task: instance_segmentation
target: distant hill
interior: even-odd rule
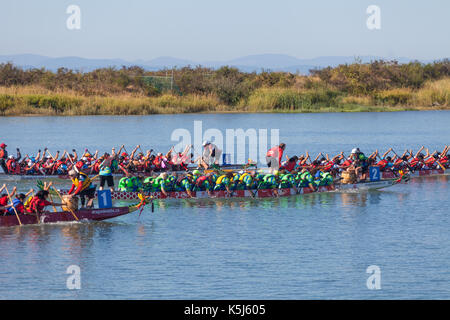
[[[194,66],[200,65],[216,69],[226,65],[235,67],[245,72],[261,72],[262,70],[281,71],[296,73],[308,74],[310,69],[323,68],[329,66],[333,67],[342,64],[355,62],[356,58],[365,63],[370,61],[382,59],[387,60],[396,60],[403,64],[415,60],[403,57],[391,58],[372,56],[364,56],[360,57],[348,56],[327,56],[310,59],[300,59],[292,56],[281,54],[270,54],[250,55],[226,61],[195,61],[170,57],[160,57],[149,60],[142,60],[129,61],[121,59],[95,59],[76,57],[49,57],[40,55],[28,54],[19,54],[17,55],[0,55],[0,63],[11,62],[24,68],[45,68],[54,71],[61,67],[87,72],[99,68],[115,67],[116,68],[127,67],[136,65],[150,71],[160,70],[166,68],[170,69],[175,67],[179,68],[187,66]],[[431,60],[422,60],[423,63],[432,62]]]

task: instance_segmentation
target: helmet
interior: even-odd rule
[[[353,148],[351,152],[353,154],[359,153],[357,152],[359,151],[358,148]]]
[[[201,175],[201,172],[198,170],[194,170],[193,173],[193,175]]]
[[[71,170],[68,172],[69,176],[72,176],[77,174],[75,170],[71,169],[73,170]]]

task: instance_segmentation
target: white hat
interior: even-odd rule
[[[357,148],[353,148],[355,149],[352,149],[351,153],[354,154],[358,153],[358,149]]]
[[[203,142],[203,147],[209,144],[210,144],[210,142],[206,140],[204,141]]]
[[[70,176],[75,175],[77,174],[75,170],[74,171],[73,169],[68,172],[68,173]]]

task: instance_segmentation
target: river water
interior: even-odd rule
[[[447,176],[411,179],[411,183],[373,192],[316,194],[277,199],[179,200],[157,202],[154,214],[146,208],[141,216],[135,213],[105,222],[0,228],[0,296],[4,299],[397,299],[402,298],[425,299],[450,299],[450,238],[449,234],[450,180]],[[287,155],[324,152],[335,154],[341,151],[348,153],[356,146],[367,153],[377,148],[383,151],[392,146],[399,153],[408,147],[416,150],[423,145],[428,146],[431,152],[450,143],[450,111],[424,112],[319,114],[266,114],[168,115],[132,117],[56,117],[0,118],[0,140],[8,145],[9,153],[19,146],[24,153],[31,153],[47,146],[51,152],[73,148],[106,151],[113,146],[126,145],[129,152],[138,142],[144,149],[167,150],[177,142],[169,141],[175,129],[188,129],[194,138],[194,121],[201,121],[202,129],[218,129],[225,136],[226,129],[279,129],[279,141],[287,143]],[[67,268],[72,265],[79,266],[81,289],[69,290]],[[373,264],[379,268],[380,290],[368,290],[367,279],[373,275],[365,271]],[[35,183],[28,180],[16,182],[19,190],[26,190]],[[247,149],[257,148],[247,142]],[[8,185],[12,189],[13,182],[5,180]]]

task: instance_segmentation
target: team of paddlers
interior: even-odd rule
[[[159,153],[153,154],[153,150],[149,150],[144,154],[139,144],[131,153],[127,153],[123,144],[117,153],[114,147],[110,153],[106,152],[100,156],[98,151],[92,153],[86,149],[80,154],[73,148],[71,153],[65,151],[61,154],[58,150],[53,156],[48,149],[38,150],[36,155],[22,157],[18,147],[16,156],[8,154],[5,143],[0,144],[0,164],[6,174],[15,175],[67,175],[71,168],[92,175],[106,176],[110,173],[136,174],[143,173],[179,171],[188,171],[188,167],[195,163],[199,168],[206,169],[212,165],[218,165],[222,151],[211,142],[205,141],[203,145],[203,154],[194,160],[193,146],[187,146],[183,152],[175,152],[172,147],[166,154]],[[404,166],[417,170],[439,168],[441,164],[447,167],[449,146],[446,146],[442,152],[435,151],[431,153],[423,147],[418,152],[414,154],[412,150],[406,150],[400,157],[391,149],[382,155],[377,150],[367,157],[357,148],[353,150],[349,157],[345,157],[343,152],[331,158],[320,153],[313,162],[309,154],[291,157],[282,162],[285,145],[283,143],[272,148],[267,152],[266,159],[268,166],[274,169],[282,168],[290,172],[301,167],[324,167],[326,171],[336,165],[341,168],[345,168],[359,162],[364,172],[366,165],[378,165],[383,170],[397,169]]]
[[[195,161],[189,152],[193,146],[187,146],[183,152],[175,153],[172,148],[166,155],[158,154],[152,156],[152,150],[137,153],[139,145],[129,154],[123,151],[123,145],[116,154],[114,147],[111,153],[104,153],[100,158],[97,151],[92,155],[87,149],[79,158],[75,149],[70,154],[65,151],[60,157],[57,151],[54,157],[47,149],[33,157],[26,156],[22,161],[19,149],[17,149],[17,157],[8,156],[5,143],[0,145],[0,156],[1,164],[6,166],[5,172],[18,173],[17,167],[29,174],[37,172],[44,174],[68,174],[72,181],[69,197],[80,196],[82,206],[92,207],[96,189],[93,180],[100,177],[100,191],[107,184],[114,191],[113,171],[121,170],[125,175],[119,182],[118,191],[161,192],[165,194],[175,191],[185,191],[191,196],[192,191],[207,191],[224,190],[231,193],[236,190],[248,190],[290,188],[309,188],[314,191],[321,186],[331,185],[337,180],[341,180],[345,174],[351,172],[355,177],[353,183],[367,180],[369,166],[378,166],[381,171],[391,171],[398,177],[402,172],[431,169],[446,169],[449,165],[449,145],[441,152],[436,151],[432,153],[423,147],[414,154],[412,150],[407,150],[399,157],[392,148],[380,155],[378,150],[367,156],[357,148],[352,149],[350,156],[346,157],[343,152],[331,158],[320,153],[313,161],[308,153],[300,156],[286,157],[286,161],[282,161],[286,145],[282,143],[272,148],[267,152],[266,159],[269,171],[243,169],[238,171],[224,172],[217,166],[221,152],[213,143],[206,141],[203,144],[203,154]],[[2,194],[0,198],[0,214],[14,214],[14,207],[19,213],[27,212],[31,213],[42,212],[46,206],[61,206],[62,204],[53,202],[49,193],[50,183],[33,195],[32,189],[28,194],[17,194],[14,188],[11,194]],[[199,168],[190,172],[186,165],[197,162]],[[141,172],[154,172],[149,176],[143,176]],[[180,168],[187,171],[180,174]],[[10,163],[15,160],[15,167]],[[89,177],[98,174],[93,178]]]
[[[206,141],[203,144],[203,154],[194,159],[193,146],[187,146],[183,152],[174,152],[173,147],[164,155],[161,153],[154,154],[152,149],[144,153],[139,145],[130,153],[126,152],[123,144],[117,152],[113,147],[111,153],[106,152],[100,156],[98,151],[92,153],[86,148],[83,153],[79,154],[74,148],[71,153],[65,151],[61,154],[59,150],[53,155],[47,148],[39,149],[36,155],[26,155],[23,159],[19,148],[16,149],[16,156],[8,154],[5,143],[0,145],[0,164],[6,174],[15,175],[67,175],[70,170],[74,169],[93,174],[99,174],[103,171],[113,172],[150,172],[187,170],[187,166],[195,163],[202,167],[207,167],[210,162],[218,164],[222,152],[217,146],[210,142]]]

